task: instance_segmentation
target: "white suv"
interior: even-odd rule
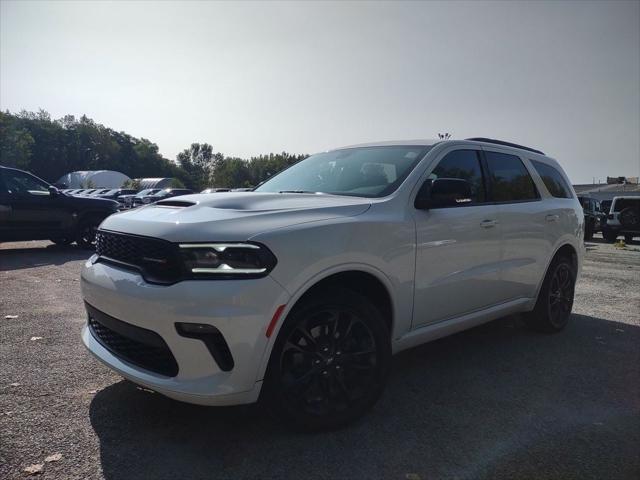
[[[490,139],[472,139],[463,141],[415,141],[366,144],[315,154],[278,174],[252,192],[183,196],[107,217],[97,232],[97,251],[82,270],[82,289],[89,320],[81,335],[86,346],[99,360],[134,382],[178,400],[207,405],[254,403],[260,397],[282,418],[305,430],[335,428],[357,418],[373,405],[382,392],[393,353],[508,315],[523,312],[531,326],[551,333],[565,328],[572,308],[575,282],[583,259],[583,211],[559,163],[536,150]]]

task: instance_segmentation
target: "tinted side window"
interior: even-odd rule
[[[48,186],[43,182],[31,175],[23,172],[12,170],[6,170],[4,174],[4,180],[6,184],[6,188],[14,194],[27,195],[37,195],[44,196],[49,195]]]
[[[561,174],[553,167],[541,162],[533,160],[530,160],[535,169],[542,179],[546,187],[552,196],[559,198],[572,198],[571,191]]]
[[[471,203],[475,203],[484,202],[486,198],[485,189],[480,161],[478,152],[474,150],[457,150],[446,155],[438,164],[431,174],[429,178],[434,179],[441,178],[460,179],[465,180],[470,183],[472,192]]]
[[[518,156],[493,152],[486,152],[486,158],[492,185],[492,190],[493,200],[497,202],[507,202],[533,200],[539,198],[535,185],[528,171]]]

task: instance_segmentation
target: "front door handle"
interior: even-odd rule
[[[555,222],[559,220],[559,215],[555,214],[550,214],[546,216],[545,219],[548,222]]]
[[[491,228],[495,227],[498,223],[497,220],[485,220],[480,223],[480,227],[483,228]]]
[[[7,205],[4,205],[0,204],[0,213],[10,213],[12,210],[11,206]]]

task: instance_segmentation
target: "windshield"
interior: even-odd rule
[[[137,197],[141,197],[143,196],[152,194],[156,192],[158,190],[154,189],[144,189],[136,194]]]
[[[314,155],[297,163],[273,177],[254,190],[260,192],[287,192],[314,193],[318,192],[330,194],[369,197],[380,197],[393,193],[430,148],[423,146],[378,146],[376,147],[360,147],[338,150]]]

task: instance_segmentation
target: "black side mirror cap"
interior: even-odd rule
[[[431,198],[431,190],[433,182],[430,178],[423,183],[414,201],[414,208],[421,210],[427,210],[432,207]]]
[[[54,186],[49,186],[48,189],[49,193],[51,197],[54,197],[60,194],[60,191]]]
[[[426,180],[417,195],[414,203],[415,208],[424,210],[432,208],[439,208],[457,206],[461,204],[467,204],[472,202],[473,194],[473,188],[471,183],[463,179],[451,178],[439,178],[434,180]]]

